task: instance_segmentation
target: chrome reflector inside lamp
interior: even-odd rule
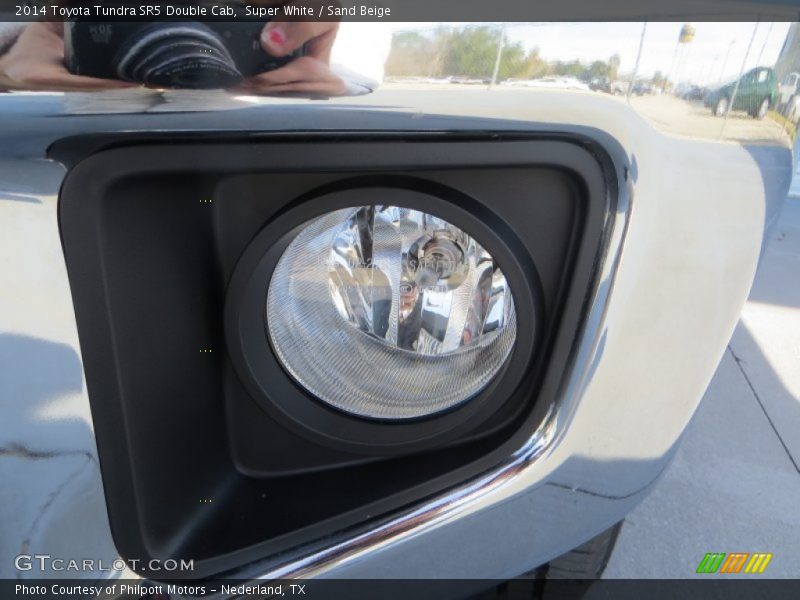
[[[450,409],[470,399],[488,384],[504,365],[517,338],[513,300],[506,278],[490,254],[470,235],[441,218],[412,209],[381,205],[341,209],[308,222],[283,253],[272,276],[267,297],[267,327],[272,345],[283,366],[304,389],[329,405],[358,416],[381,419],[404,419],[424,417]]]

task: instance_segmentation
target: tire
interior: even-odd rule
[[[550,561],[545,576],[547,581],[562,580],[597,579],[602,575],[610,559],[623,523],[619,522],[582,545]]]
[[[789,120],[793,111],[793,107],[795,102],[795,97],[794,95],[789,98],[787,102],[783,104],[780,108],[780,113]]]
[[[522,575],[517,579],[504,583],[491,592],[477,597],[481,600],[508,599],[524,598],[538,600],[578,600],[586,594],[594,581],[601,577],[610,559],[623,523],[619,522],[582,545],[552,560],[547,564]]]
[[[725,116],[730,109],[729,106],[729,99],[725,96],[720,96],[715,103],[713,108],[713,112],[714,116],[720,117]]]
[[[769,109],[770,101],[769,103],[769,98],[763,98],[756,110],[752,115],[755,119],[761,120],[765,118]]]

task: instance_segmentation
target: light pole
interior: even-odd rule
[[[721,55],[716,54],[711,65],[709,69],[706,77],[704,80],[704,85],[710,85],[712,80],[713,72]]]
[[[685,23],[680,31],[678,43],[683,49],[679,58],[675,74],[675,86],[677,87],[679,78],[682,70],[687,60],[690,46],[689,45],[694,39],[696,31],[694,26],[690,23]]]
[[[643,49],[644,42],[648,23],[644,22],[643,24],[638,51],[634,68],[630,84],[627,91],[626,99],[629,103],[630,101],[631,94],[635,85]]]
[[[495,85],[496,85],[500,67],[505,43],[506,31],[505,23],[501,27],[501,28],[496,59],[490,84],[487,89],[491,89]]]
[[[680,58],[678,58],[678,53],[681,48],[687,48],[689,43],[693,41],[696,31],[695,27],[690,23],[685,23],[680,30],[667,81],[673,80],[673,94],[676,90],[680,68],[685,59],[686,51],[681,52]],[[676,66],[676,58],[678,63]]]
[[[732,92],[728,109],[725,113],[724,120],[720,132],[719,137],[722,138],[728,121],[728,118],[734,107],[741,79],[758,29],[759,23],[757,22],[754,27],[747,49],[740,68],[739,74]]]
[[[772,31],[775,22],[771,22],[770,24],[759,54],[755,66],[760,66],[763,54]]]
[[[727,51],[725,55],[725,59],[723,61],[722,67],[717,84],[721,86],[731,49],[736,42],[734,38],[729,44]]]

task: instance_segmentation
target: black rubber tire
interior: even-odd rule
[[[551,561],[548,565],[544,578],[549,581],[556,580],[597,579],[602,575],[609,561],[622,526],[621,521],[592,539],[575,549]]]
[[[538,600],[579,600],[586,594],[593,582],[601,577],[610,559],[623,522],[619,522],[582,545],[552,560],[547,564],[528,572],[513,580],[508,581],[485,593],[474,596],[471,600],[515,600],[519,599]]]
[[[790,120],[792,116],[792,111],[795,101],[795,97],[793,94],[788,100],[781,108],[780,113],[785,117]]]
[[[770,107],[768,98],[764,98],[754,110],[751,114],[753,118],[758,119],[756,120],[761,120],[765,118]],[[766,108],[763,114],[761,114],[761,108],[766,102]]]

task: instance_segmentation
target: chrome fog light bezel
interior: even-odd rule
[[[229,284],[225,309],[225,327],[229,350],[237,373],[256,402],[274,418],[294,431],[345,450],[388,453],[418,450],[443,443],[472,429],[502,409],[509,410],[509,404],[522,404],[521,384],[528,379],[540,336],[542,315],[541,286],[537,272],[528,252],[510,227],[481,202],[441,185],[423,185],[410,181],[400,185],[396,181],[389,185],[356,186],[308,194],[266,225],[255,237],[240,259]],[[514,300],[517,334],[513,350],[492,380],[474,396],[449,410],[418,418],[398,420],[383,420],[349,414],[329,405],[310,394],[286,371],[272,346],[266,325],[266,300],[272,275],[286,248],[308,222],[332,211],[356,206],[374,204],[375,198],[381,198],[381,202],[436,214],[475,237],[497,261],[507,278]]]

